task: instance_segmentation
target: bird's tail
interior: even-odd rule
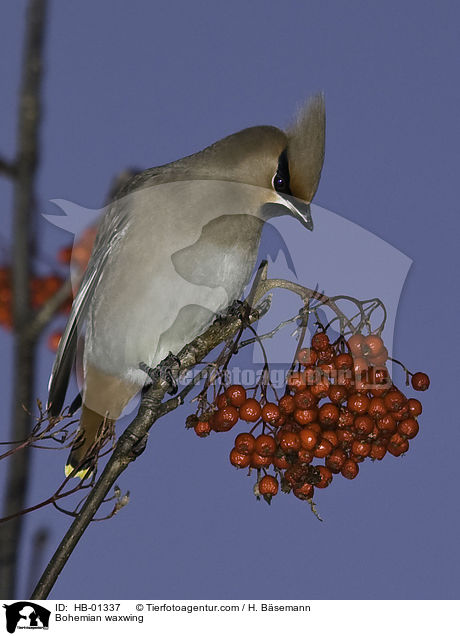
[[[113,429],[114,420],[109,419],[90,409],[83,404],[79,428],[65,467],[65,474],[67,478],[76,468],[78,471],[74,476],[82,479],[88,475],[94,468],[97,459],[97,455],[103,443],[108,437]]]

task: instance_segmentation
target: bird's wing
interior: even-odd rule
[[[86,317],[89,304],[99,282],[107,260],[129,225],[129,210],[122,198],[112,204],[104,215],[101,221],[92,254],[78,292],[73,302],[71,312],[66,327],[59,344],[49,382],[48,408],[51,415],[56,417],[60,413],[64,402],[70,375],[76,354],[78,332]]]

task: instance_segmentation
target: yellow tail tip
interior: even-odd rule
[[[82,481],[87,475],[90,471],[90,468],[82,469],[73,475],[72,474],[76,468],[71,465],[72,464],[67,464],[65,467],[65,476],[67,477],[71,476],[74,478],[78,478]]]

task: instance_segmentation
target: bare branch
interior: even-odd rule
[[[34,385],[35,341],[28,338],[25,329],[30,317],[29,283],[33,254],[33,218],[35,198],[35,180],[38,161],[39,129],[41,114],[40,101],[44,36],[48,0],[29,0],[27,18],[18,119],[16,173],[14,180],[13,261],[13,307],[15,338],[13,406],[11,439],[25,439],[30,432],[31,422],[29,412],[33,405]],[[16,583],[16,571],[22,527],[22,519],[16,519],[0,527],[0,598],[17,598]],[[24,507],[29,475],[29,453],[25,451],[12,456],[9,463],[3,512],[4,516],[10,515],[13,511]]]
[[[72,290],[71,281],[67,279],[58,290],[40,309],[33,317],[27,326],[25,331],[28,339],[35,340],[56,314],[65,301],[71,296]]]

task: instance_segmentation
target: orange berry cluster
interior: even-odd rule
[[[67,265],[71,261],[80,271],[84,271],[91,255],[93,245],[97,231],[97,226],[89,226],[82,234],[78,242],[73,245],[65,246],[58,251],[57,260],[61,265]],[[37,310],[57,292],[64,282],[64,278],[56,274],[44,276],[34,276],[30,281],[31,307]],[[0,267],[0,326],[10,330],[13,326],[12,305],[12,279],[10,266],[5,265]],[[55,352],[62,336],[62,330],[55,330],[48,336],[47,345],[50,350]],[[69,314],[72,306],[72,299],[70,295],[60,308],[60,313]]]
[[[280,484],[283,492],[291,492],[300,499],[311,502],[315,489],[329,486],[335,473],[352,480],[358,475],[360,463],[366,459],[381,460],[387,453],[398,457],[409,450],[409,441],[417,435],[419,428],[417,418],[423,410],[419,400],[406,397],[403,392],[392,383],[385,363],[388,358],[388,352],[379,335],[354,334],[346,341],[342,338],[332,345],[327,334],[321,330],[312,337],[310,348],[302,348],[297,352],[296,363],[287,378],[285,394],[274,402],[269,402],[261,387],[261,398],[249,397],[245,388],[240,385],[225,386],[209,409],[189,418],[186,426],[193,427],[198,436],[206,438],[212,431],[221,432],[231,430],[240,419],[252,426],[250,430],[237,434],[230,456],[230,463],[239,468],[256,468],[259,477],[255,492],[269,502],[278,492]],[[412,387],[418,391],[426,390],[430,384],[427,374],[419,372],[412,375]],[[274,476],[266,472],[273,465]]]
[[[64,282],[64,279],[55,274],[41,277],[33,277],[30,282],[31,305],[35,309],[39,309],[50,297],[54,295]],[[3,265],[0,269],[0,325],[8,329],[12,327],[13,322],[12,313],[12,279],[11,268]],[[69,298],[69,303],[65,303],[60,310],[66,314],[70,310],[71,302]]]

